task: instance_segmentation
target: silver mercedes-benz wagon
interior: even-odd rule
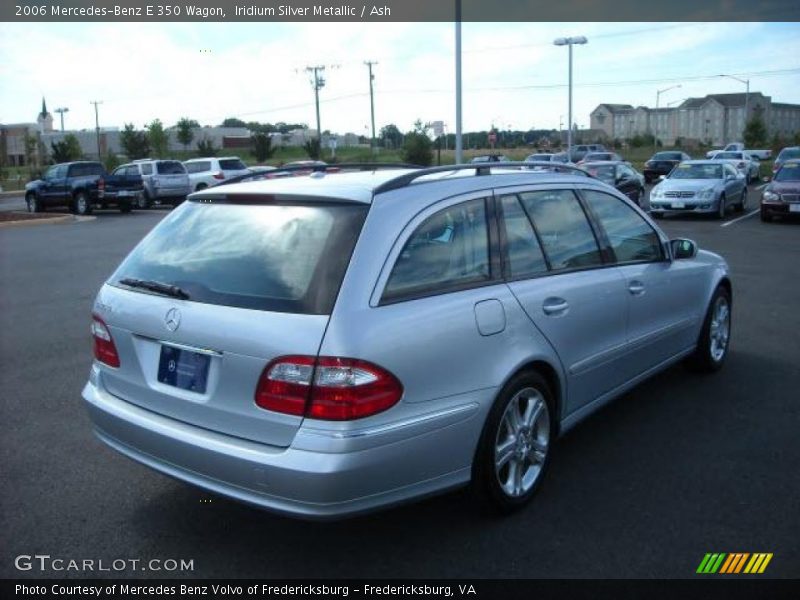
[[[386,169],[334,174],[325,172],[222,186],[193,194],[141,241],[99,291],[91,319],[95,359],[83,396],[98,437],[117,451],[154,469],[219,494],[279,512],[309,518],[331,518],[363,512],[469,484],[490,505],[505,513],[525,505],[542,483],[556,437],[642,380],[681,360],[697,370],[719,370],[727,355],[731,324],[732,289],[726,261],[685,239],[671,240],[628,198],[577,168],[566,166],[558,173],[513,163],[418,169]]]

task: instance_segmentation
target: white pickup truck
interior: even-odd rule
[[[760,160],[766,160],[772,158],[772,151],[769,149],[760,149],[756,150],[750,149],[746,149],[744,143],[730,143],[722,149],[718,149],[712,150],[706,153],[706,158],[710,159],[718,152],[723,151],[728,152],[732,151],[737,152],[745,152],[755,157]]]

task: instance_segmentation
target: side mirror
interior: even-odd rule
[[[657,179],[658,181],[662,181],[666,179],[666,176],[662,174],[663,175],[659,175]]]
[[[697,245],[694,241],[687,239],[674,239],[670,241],[671,254],[674,260],[687,259],[695,258],[698,249]]]

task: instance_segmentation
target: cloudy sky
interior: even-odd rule
[[[90,100],[101,100],[100,125],[120,127],[129,121],[139,127],[156,118],[171,126],[183,115],[213,126],[229,116],[265,122],[300,122],[315,126],[314,100],[306,65],[326,65],[326,85],[321,92],[322,129],[366,134],[369,121],[369,82],[365,60],[375,60],[376,126],[392,123],[407,131],[418,117],[424,121],[443,120],[451,131],[455,128],[454,27],[452,23],[322,24],[218,23],[134,23],[58,24],[0,23],[0,123],[34,122],[44,95],[50,110],[67,106],[66,129],[94,128],[94,110]],[[718,74],[732,74],[751,81],[751,89],[772,96],[773,101],[800,103],[800,23],[467,23],[463,24],[464,130],[497,128],[557,128],[567,121],[567,49],[551,45],[555,36],[586,35],[590,43],[574,48],[574,119],[580,127],[588,126],[590,111],[601,102],[654,106],[657,90],[682,85],[661,95],[661,106],[709,93],[745,92],[745,85]]]

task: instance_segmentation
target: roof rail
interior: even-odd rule
[[[443,173],[466,170],[474,170],[476,176],[490,175],[493,169],[500,169],[509,168],[549,170],[555,172],[575,171],[586,177],[592,177],[587,171],[580,167],[570,164],[545,161],[527,161],[523,162],[498,162],[449,165],[418,169],[412,173],[404,174],[383,183],[374,190],[374,195],[406,187],[419,178],[430,174]]]
[[[318,165],[299,165],[279,167],[274,169],[258,172],[258,171],[235,176],[222,181],[214,187],[246,181],[250,179],[270,179],[283,174],[290,175],[293,173],[305,174],[322,172],[325,173],[336,173],[341,171],[352,170],[367,171],[385,169],[422,169],[419,165],[408,164],[404,163],[334,163],[336,164]]]

